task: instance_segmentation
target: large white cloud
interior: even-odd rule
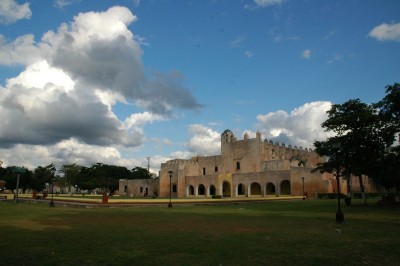
[[[289,144],[299,146],[306,148],[312,148],[314,141],[326,139],[329,135],[324,131],[321,125],[327,118],[326,112],[330,109],[332,104],[329,102],[320,101],[316,102],[307,103],[300,107],[295,109],[289,113],[285,111],[280,110],[263,115],[258,115],[257,118],[259,125],[258,126],[261,132],[267,139],[271,139],[275,141],[283,142],[287,145]]]
[[[14,0],[1,0],[0,3],[0,23],[9,24],[14,23],[19,20],[22,19],[28,19],[31,17],[32,13],[29,6],[29,3],[19,4]]]
[[[375,27],[369,32],[368,36],[376,39],[380,41],[400,41],[400,23],[391,23],[393,24],[382,23],[382,24]]]
[[[156,73],[151,80],[146,77],[141,60],[142,52],[140,45],[127,26],[137,18],[125,7],[113,7],[104,12],[90,12],[77,15],[72,23],[61,25],[57,31],[50,31],[44,34],[40,42],[36,43],[33,35],[21,36],[9,44],[2,40],[1,61],[3,65],[22,64],[28,66],[20,75],[7,81],[6,89],[0,90],[0,100],[3,104],[1,117],[7,128],[0,130],[0,143],[16,143],[39,144],[53,143],[68,137],[75,137],[85,142],[103,145],[113,144],[140,145],[139,129],[129,133],[129,129],[138,129],[129,125],[137,124],[131,120],[139,117],[134,115],[125,123],[119,120],[112,111],[112,106],[119,102],[127,103],[127,98],[156,116],[168,115],[174,107],[192,109],[201,107],[182,84],[182,77],[176,72],[167,74]],[[19,120],[18,125],[19,134],[13,134],[16,130],[15,120]],[[128,139],[138,140],[133,142]]]
[[[191,137],[186,144],[190,152],[191,152],[195,155],[216,155],[220,154],[220,133],[217,132],[211,129],[199,124],[190,125],[188,130]]]
[[[0,87],[0,149],[5,148],[11,153],[15,153],[13,158],[26,158],[28,153],[35,154],[44,161],[46,156],[54,161],[58,155],[51,151],[67,141],[77,150],[73,155],[86,164],[95,161],[107,162],[107,158],[111,158],[115,161],[124,162],[119,156],[117,147],[133,148],[142,145],[145,139],[143,128],[147,123],[169,119],[173,108],[196,109],[201,107],[183,84],[183,77],[177,72],[151,74],[144,71],[142,60],[143,53],[139,39],[127,27],[137,19],[128,8],[121,7],[113,7],[104,12],[88,12],[77,15],[71,23],[64,23],[55,31],[47,31],[38,42],[32,34],[21,36],[9,43],[0,35],[0,64],[7,66],[18,64],[25,68],[20,74],[7,80],[4,88]],[[145,109],[143,113],[132,113],[125,121],[121,121],[113,111],[113,107],[118,103],[133,105]],[[36,150],[44,150],[47,155],[41,156]],[[89,152],[82,154],[77,154],[81,149]]]

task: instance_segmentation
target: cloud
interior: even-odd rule
[[[48,31],[37,42],[32,34],[23,35],[8,43],[0,35],[0,64],[7,66],[19,65],[24,69],[16,76],[8,79],[4,87],[0,87],[0,148],[2,154],[10,154],[7,162],[14,162],[14,158],[19,158],[21,163],[29,164],[29,158],[35,158],[38,165],[67,159],[64,155],[56,152],[61,146],[68,150],[70,158],[76,158],[76,163],[86,165],[93,162],[132,163],[132,160],[122,159],[118,149],[133,149],[141,146],[145,142],[144,126],[149,123],[171,119],[171,112],[176,108],[195,110],[202,107],[185,86],[182,74],[177,71],[166,73],[145,73],[142,60],[143,53],[140,40],[127,27],[138,19],[125,7],[113,7],[103,12],[88,12],[77,15],[72,22],[61,24],[58,29]],[[117,103],[139,107],[145,109],[140,113],[132,113],[122,122],[112,110]]]
[[[323,140],[330,136],[324,130],[321,125],[327,118],[326,112],[331,108],[332,102],[318,101],[305,104],[293,110],[289,113],[285,111],[280,110],[263,115],[262,113],[256,117],[258,123],[257,128],[265,138],[282,143],[294,145],[306,148],[312,148],[315,140]],[[186,144],[188,151],[182,151],[171,154],[171,158],[179,158],[186,159],[198,155],[220,155],[220,136],[221,132],[217,132],[210,128],[200,124],[194,124],[189,126],[188,130],[190,137]],[[255,132],[249,130],[245,130],[251,137],[255,137]]]
[[[327,40],[329,39],[335,35],[336,35],[337,31],[338,30],[333,30],[331,31],[322,39]]]
[[[0,64],[5,65],[16,65],[14,64],[27,65],[32,64],[43,59],[42,54],[41,47],[35,43],[34,35],[30,34],[25,34],[27,35],[20,36],[13,41],[9,43],[7,43],[4,37],[0,34]]]
[[[253,52],[249,51],[245,51],[245,53],[246,57],[251,58],[254,56]]]
[[[186,145],[189,151],[195,155],[216,155],[220,154],[220,133],[213,130],[202,125],[198,124],[190,125],[188,131],[192,136]]]
[[[311,50],[307,49],[303,51],[302,52],[301,54],[302,58],[306,59],[310,59],[311,57]]]
[[[24,19],[30,19],[32,13],[29,6],[29,3],[19,4],[14,0],[1,0],[0,3],[0,23],[6,24],[10,24],[14,23],[19,20]]]
[[[342,59],[342,55],[341,54],[338,54],[334,55],[334,57],[328,60],[327,63],[330,64],[335,63],[333,62],[340,61]]]
[[[313,146],[314,141],[326,139],[329,135],[322,129],[321,125],[327,118],[326,112],[330,109],[332,104],[330,102],[320,101],[307,103],[299,107],[288,113],[286,111],[280,110],[263,115],[258,115],[257,119],[259,123],[258,126],[261,133],[268,139],[279,141],[280,143],[284,142],[286,145],[290,144],[304,147],[304,148]]]
[[[254,0],[255,3],[260,6],[265,7],[279,4],[283,3],[284,0]]]
[[[62,9],[73,4],[74,0],[55,0],[53,4],[56,8]]]
[[[71,138],[52,145],[45,146],[41,145],[27,145],[19,144],[7,149],[0,148],[0,152],[2,155],[2,159],[5,163],[5,166],[20,165],[32,169],[40,165],[48,165],[53,163],[58,167],[64,164],[70,164],[75,163],[79,165],[84,165],[88,166],[100,162],[115,165],[123,165],[128,167],[132,167],[136,165],[144,166],[145,164],[133,159],[124,159],[116,147],[106,147],[86,144],[76,139]]]
[[[400,23],[394,24],[396,23],[389,24],[383,23],[380,25],[375,27],[369,32],[368,36],[372,38],[374,38],[380,41],[400,41]]]
[[[245,43],[246,37],[242,35],[235,38],[235,39],[229,42],[229,47],[231,48],[235,48],[241,46],[244,41]]]

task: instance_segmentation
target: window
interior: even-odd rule
[[[174,184],[172,188],[172,191],[176,193],[177,191],[177,186]]]
[[[236,165],[236,170],[240,170],[240,162],[237,162]]]
[[[218,166],[215,166],[215,172],[218,172]]]
[[[203,175],[206,175],[206,168],[203,168]]]

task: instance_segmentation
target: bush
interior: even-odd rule
[[[382,199],[377,202],[377,205],[394,205],[398,204],[398,197],[395,196],[399,196],[393,193],[387,193],[382,195]]]

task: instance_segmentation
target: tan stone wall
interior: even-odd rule
[[[156,179],[131,179],[133,180],[121,179],[119,181],[119,196],[138,197],[142,197],[146,196],[150,197],[154,196],[158,196],[159,184],[159,180],[158,178]],[[147,191],[147,196],[146,194]]]
[[[190,194],[189,187],[192,186],[194,192],[192,196],[209,196],[210,187],[214,185],[216,195],[245,196],[264,196],[286,194],[303,195],[303,182],[301,178],[304,177],[304,191],[314,198],[317,192],[325,193],[337,191],[337,185],[334,176],[329,174],[311,173],[311,169],[315,167],[318,162],[324,162],[326,158],[320,157],[312,150],[294,147],[265,140],[261,141],[261,134],[257,132],[256,138],[250,139],[246,134],[243,140],[238,140],[231,131],[227,130],[221,136],[221,155],[209,156],[198,156],[188,160],[176,159],[162,164],[160,172],[159,197],[169,197],[170,185],[169,171],[173,171],[171,182],[172,186],[176,186],[177,191],[172,193],[172,197],[185,197]],[[341,193],[347,193],[346,180],[340,180]],[[372,190],[372,185],[367,178],[365,183],[368,192]],[[357,187],[357,180],[353,179],[353,192]],[[237,170],[237,163],[241,165]],[[204,191],[204,195],[198,195]]]
[[[292,191],[292,195],[303,196],[303,186],[302,177],[304,177],[304,192],[310,196],[308,197],[316,197],[316,193],[326,193],[331,192],[332,188],[331,180],[334,176],[327,174],[324,176],[319,173],[320,172],[311,173],[312,168],[302,167],[292,167],[290,171],[291,187]]]

